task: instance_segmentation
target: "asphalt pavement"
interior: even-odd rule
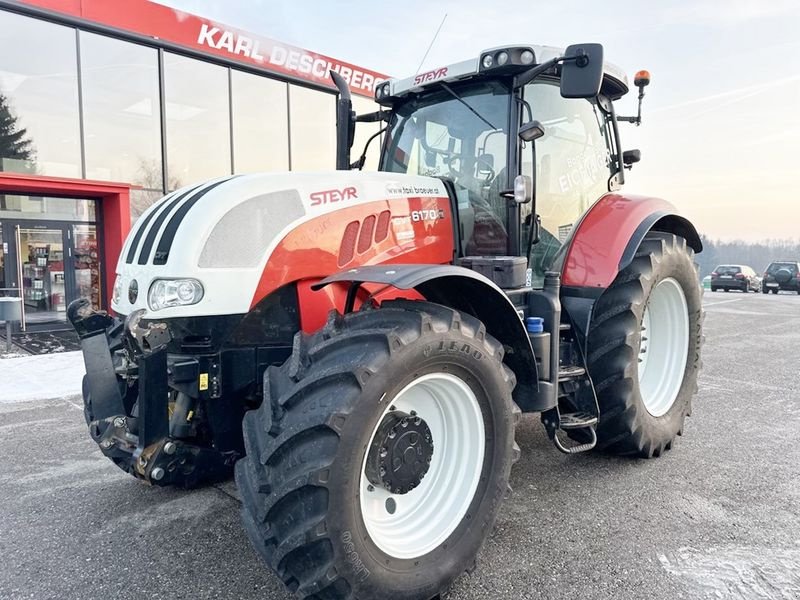
[[[564,457],[550,445],[536,416],[525,417],[517,433],[523,454],[512,473],[513,496],[503,505],[493,533],[481,552],[476,572],[458,581],[447,598],[458,600],[493,598],[600,599],[730,598],[788,600],[800,597],[800,296],[706,292],[706,341],[699,393],[685,431],[670,452],[655,460],[618,459],[594,454]],[[0,404],[0,599],[49,598],[64,600],[202,598],[287,599],[291,597],[255,555],[240,526],[235,488],[230,484],[190,491],[145,487],[104,459],[86,433],[79,398]]]

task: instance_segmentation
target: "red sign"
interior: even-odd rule
[[[126,0],[122,2],[103,0],[23,0],[24,3],[156,39],[164,40],[204,54],[220,56],[243,64],[253,65],[272,72],[290,76],[334,88],[329,76],[329,70],[337,71],[349,85],[352,93],[372,97],[377,84],[387,79],[386,75],[304,49],[289,45],[145,0]]]

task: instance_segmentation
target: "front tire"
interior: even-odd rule
[[[702,293],[692,252],[683,238],[674,235],[652,232],[645,237],[630,265],[621,272],[595,305],[587,342],[589,371],[595,384],[600,411],[600,417],[597,430],[598,448],[614,454],[655,457],[670,449],[675,436],[682,433],[685,418],[691,411],[691,399],[696,391],[702,339]]]
[[[247,456],[236,464],[236,481],[242,496],[244,528],[262,557],[298,598],[341,598],[428,599],[444,592],[459,575],[471,569],[507,491],[510,467],[518,452],[512,437],[517,410],[511,398],[515,376],[502,362],[503,348],[476,319],[436,304],[398,300],[383,303],[383,307],[340,316],[333,313],[324,329],[312,335],[297,334],[293,354],[282,367],[270,367],[265,376],[263,405],[245,415],[244,428]],[[431,438],[432,447],[425,447],[422,438]]]

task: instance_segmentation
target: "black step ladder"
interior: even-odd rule
[[[576,454],[592,450],[597,444],[596,428],[598,421],[598,415],[586,411],[566,412],[561,414],[558,405],[551,409],[542,413],[541,418],[549,437],[559,451],[565,454]],[[567,365],[562,364],[559,368],[558,379],[559,385],[571,382],[577,382],[588,377],[584,366],[571,364]],[[563,431],[574,430],[585,430],[588,441],[575,445],[565,445],[558,435],[559,430]],[[566,323],[560,323],[560,332],[570,331],[571,326]],[[596,398],[594,403],[596,409]]]

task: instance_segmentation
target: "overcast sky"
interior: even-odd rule
[[[660,196],[672,201],[707,234],[713,237],[754,239],[800,237],[800,194],[798,190],[800,149],[800,0],[664,0],[657,2],[618,0],[573,0],[569,2],[507,0],[501,3],[474,0],[379,2],[362,0],[312,1],[220,0],[159,0],[164,4],[395,76],[414,74],[445,13],[445,23],[422,68],[427,69],[476,56],[485,48],[520,42],[563,46],[577,42],[602,42],[608,59],[631,75],[641,67],[650,70],[653,78],[645,100],[643,126],[637,130],[631,125],[621,124],[624,148],[641,148],[643,158],[628,177],[627,192]],[[634,93],[621,101],[618,113],[635,111]]]

